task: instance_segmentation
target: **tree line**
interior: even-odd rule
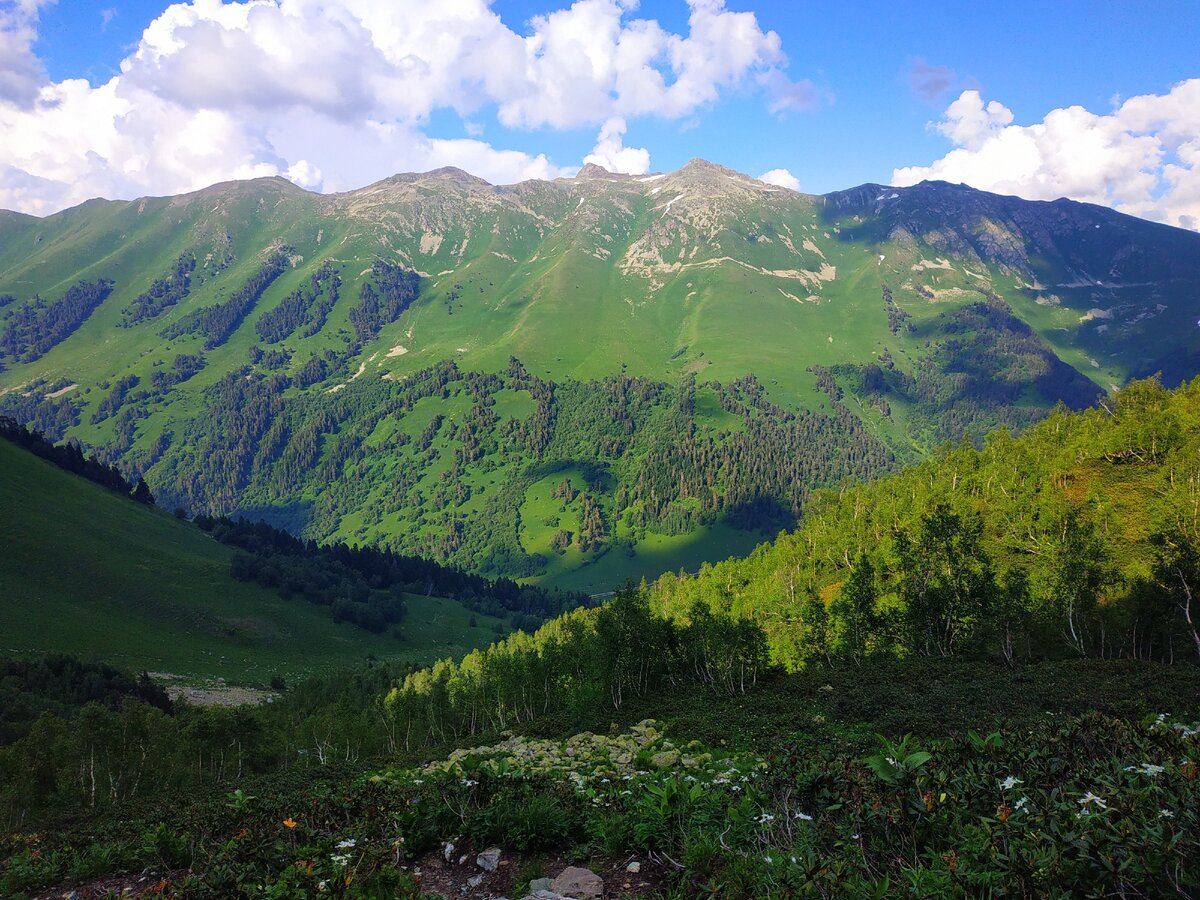
[[[0,416],[0,436],[63,469],[146,505],[154,505],[154,498],[145,480],[140,478],[133,485],[115,464],[106,464],[95,455],[85,456],[81,447],[76,441],[58,445],[54,444],[38,431],[29,429],[8,416]]]

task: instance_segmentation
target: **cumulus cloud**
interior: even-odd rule
[[[583,0],[530,20],[520,33],[504,23],[486,0],[444,2],[355,0],[203,0],[171,4],[148,27],[111,81],[95,87],[80,79],[50,83],[32,50],[40,0],[12,0],[0,19],[0,205],[42,214],[97,195],[121,197],[184,191],[226,178],[281,174],[312,190],[342,190],[400,170],[456,164],[496,183],[568,173],[543,156],[503,150],[477,139],[485,116],[508,128],[558,130],[602,126],[593,156],[622,171],[647,170],[649,152],[622,145],[626,121],[641,116],[683,121],[697,116],[728,91],[757,92],[772,111],[806,108],[818,100],[812,83],[790,79],[778,34],[762,29],[754,13],[726,10],[724,0],[689,0],[686,33],[674,33],[653,19],[636,17],[637,0]],[[449,109],[461,116],[470,139],[433,138],[426,133],[433,114]]]
[[[585,157],[584,162],[598,165],[612,172],[638,175],[648,173],[650,166],[650,155],[647,149],[625,147],[622,140],[627,129],[625,119],[618,117],[612,117],[603,124],[592,152]]]
[[[948,108],[937,129],[957,146],[950,152],[930,165],[895,169],[892,184],[909,185],[928,179],[939,179],[1033,199],[1068,198],[1110,206],[1127,213],[1193,229],[1200,229],[1200,79],[1191,79],[1175,85],[1168,93],[1132,97],[1107,114],[1095,114],[1079,106],[1055,109],[1034,125],[1014,124],[1014,113],[997,101],[985,102],[978,91],[964,91]]]
[[[47,79],[44,67],[33,51],[39,8],[50,4],[54,0],[17,0],[0,5],[0,103],[8,103],[23,107],[30,105],[36,98],[38,90]]]
[[[785,168],[777,168],[758,176],[758,180],[770,184],[786,188],[793,191],[800,191],[800,182],[790,171]]]

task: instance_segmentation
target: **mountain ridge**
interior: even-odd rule
[[[0,236],[0,411],[51,434],[78,439],[150,481],[157,495],[208,515],[253,510],[313,538],[379,543],[500,574],[587,579],[570,585],[599,593],[621,579],[718,558],[795,519],[808,492],[836,477],[865,477],[969,433],[1026,426],[1061,401],[1077,407],[1133,377],[1161,370],[1170,384],[1200,372],[1200,236],[1073,202],[1033,203],[942,183],[899,188],[870,185],[819,197],[779,188],[701,159],[670,172],[629,177],[587,169],[574,178],[496,186],[454,168],[398,175],[346,193],[317,195],[278,177],[220,184],[180,197],[94,202],[41,219],[10,219]],[[589,499],[559,502],[554,466]],[[795,465],[796,486],[773,476]],[[30,339],[53,324],[54,341]],[[796,452],[820,446],[821,461]]]

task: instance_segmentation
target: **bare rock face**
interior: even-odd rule
[[[604,880],[591,870],[577,867],[568,867],[555,878],[551,885],[552,891],[565,897],[570,897],[576,900],[601,900],[604,893]]]

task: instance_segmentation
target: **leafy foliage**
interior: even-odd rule
[[[693,576],[665,576],[652,587],[655,608],[682,616],[699,600],[713,609],[754,620],[767,631],[772,659],[794,668],[835,655],[860,660],[867,653],[940,655],[991,653],[1010,659],[1061,655],[1128,656],[1172,661],[1198,655],[1187,592],[1193,584],[1189,559],[1200,539],[1192,512],[1200,425],[1195,413],[1200,381],[1169,392],[1156,382],[1137,382],[1116,396],[1112,406],[1072,414],[1061,410],[1016,440],[1006,430],[991,433],[979,451],[967,444],[944,448],[934,459],[881,480],[814,497],[799,528],[744,560],[729,560]]]

